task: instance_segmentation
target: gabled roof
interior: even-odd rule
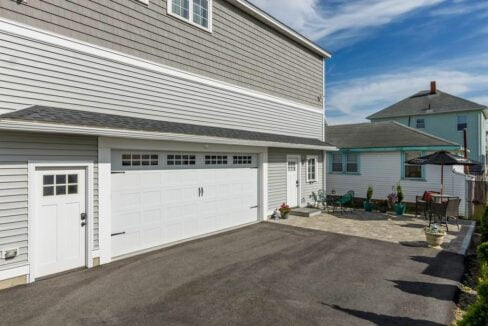
[[[379,122],[351,124],[328,126],[325,127],[325,137],[326,141],[341,149],[352,149],[407,148],[432,147],[439,148],[443,147],[450,148],[460,148],[459,144],[437,137],[393,121]]]
[[[331,53],[299,33],[293,29],[272,16],[249,2],[250,1],[244,0],[225,0],[227,1],[240,9],[254,17],[270,27],[287,36],[314,52],[325,58],[331,58]]]
[[[468,111],[475,111],[479,110],[484,112],[485,116],[488,116],[488,107],[444,92],[437,90],[435,94],[433,94],[429,91],[421,91],[386,108],[367,117],[367,119],[373,120],[383,118],[389,118],[419,115],[435,114]]]
[[[259,143],[288,144],[310,146],[314,146],[318,148],[329,149],[333,146],[318,139],[282,135],[251,131],[223,128],[156,120],[86,111],[40,106],[33,106],[28,108],[0,115],[0,122],[8,121],[44,123],[77,127],[95,128],[109,130],[118,130],[184,135],[240,140],[252,142],[253,145],[259,145]]]

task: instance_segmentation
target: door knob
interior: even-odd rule
[[[82,223],[81,221],[81,227],[84,227],[86,224],[87,223],[83,221]]]

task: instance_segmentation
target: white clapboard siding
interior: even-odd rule
[[[322,110],[308,109],[229,90],[219,88],[114,61],[31,40],[0,32],[0,86],[2,93],[0,100],[0,113],[36,104],[71,109],[75,109],[195,124],[273,133],[322,139]]]
[[[268,154],[268,207],[270,211],[272,211],[287,201],[287,155],[301,155],[301,163],[300,180],[301,188],[300,201],[303,206],[314,201],[309,197],[313,192],[317,193],[319,189],[323,189],[323,155],[321,151],[309,151],[289,149],[270,148]],[[318,157],[317,178],[317,182],[307,182],[306,177],[306,159],[307,155],[315,155]]]
[[[97,152],[98,141],[96,137],[90,137],[11,132],[1,131],[0,136],[0,249],[19,248],[19,255],[11,260],[0,260],[0,270],[14,267],[27,261],[28,221],[28,190],[27,186],[28,174],[27,165],[29,160],[44,160],[75,161],[80,160],[97,162]],[[97,164],[95,164],[94,171],[94,225],[94,248],[98,249],[98,173]]]
[[[415,196],[422,195],[424,191],[429,190],[436,191],[440,191],[440,167],[436,166],[425,166],[425,181],[401,180],[401,170],[402,168],[400,152],[367,152],[360,154],[360,175],[328,174],[326,179],[327,185],[327,193],[334,191],[339,195],[344,194],[350,190],[354,190],[357,198],[366,198],[367,189],[369,185],[373,186],[374,192],[373,199],[385,199],[394,190],[391,188],[400,182],[405,196],[405,201],[415,203]],[[460,213],[465,214],[466,182],[466,178],[463,174],[454,173],[450,167],[444,167],[444,193],[447,194],[460,197],[462,200],[460,207]]]

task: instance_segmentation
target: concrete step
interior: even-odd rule
[[[296,208],[291,210],[290,215],[300,216],[305,217],[311,217],[319,215],[322,213],[320,209],[314,208]]]

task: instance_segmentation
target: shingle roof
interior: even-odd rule
[[[170,133],[227,138],[244,140],[270,142],[305,145],[324,146],[332,146],[320,140],[316,139],[273,134],[242,130],[197,125],[164,121],[109,114],[41,106],[33,106],[28,108],[0,115],[0,120],[8,119],[10,120],[58,124],[89,127],[137,131]]]
[[[437,90],[436,94],[431,94],[430,91],[422,91],[398,102],[390,106],[367,117],[369,119],[389,118],[396,117],[416,115],[433,114],[467,111],[483,110],[487,110],[488,107],[441,91]]]
[[[325,139],[340,149],[366,148],[412,147],[447,146],[459,146],[458,144],[423,132],[406,126],[396,122],[389,121],[387,122],[365,123],[328,126],[325,127]]]

